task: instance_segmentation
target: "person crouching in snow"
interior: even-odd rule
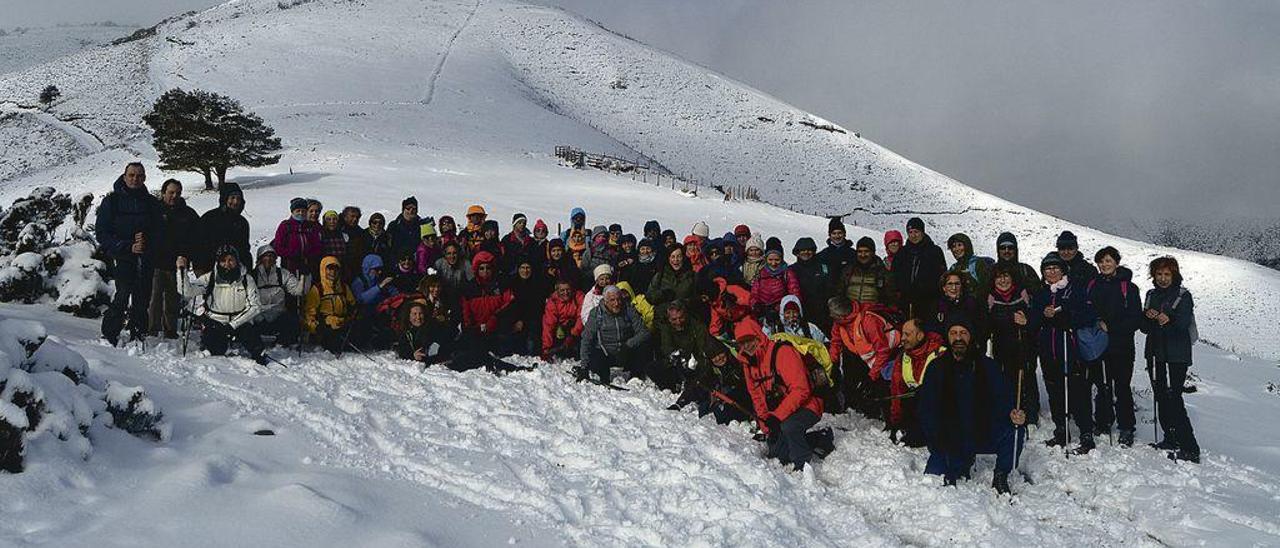
[[[259,246],[257,254],[257,263],[253,275],[258,291],[261,309],[252,322],[259,327],[259,335],[275,335],[275,345],[288,346],[297,341],[301,329],[296,305],[306,289],[298,276],[277,265],[278,255],[270,245]]]
[[[579,355],[578,342],[582,334],[583,326],[580,315],[582,303],[584,298],[583,293],[574,289],[574,281],[562,277],[555,282],[555,290],[546,301],[542,318],[542,360],[547,362]]]
[[[233,246],[223,245],[216,250],[213,270],[198,277],[186,269],[188,262],[185,257],[177,257],[176,266],[180,277],[185,274],[185,279],[179,278],[176,283],[183,298],[192,298],[199,295],[204,296],[204,306],[196,312],[201,328],[201,345],[213,355],[220,356],[226,353],[232,339],[238,340],[257,363],[265,365],[268,361],[263,352],[263,343],[252,321],[261,308],[256,283],[241,265],[237,251]]]
[[[976,454],[995,454],[997,458],[992,486],[1000,493],[1009,493],[1008,476],[1015,462],[1016,437],[1024,435],[1020,427],[1026,423],[1025,412],[1014,408],[1013,391],[996,362],[972,346],[972,328],[963,320],[953,322],[947,328],[949,351],[931,365],[919,392],[918,412],[921,428],[930,454],[924,473],[944,476],[944,485],[954,485],[959,478],[969,479]]]
[[[614,286],[604,288],[602,302],[593,310],[584,326],[580,350],[581,367],[575,372],[578,381],[587,380],[588,374],[595,376],[597,382],[608,384],[611,379],[611,367],[618,367],[638,377],[647,374],[651,352],[648,345],[650,333],[645,327],[641,316],[627,301],[621,289]]]
[[[346,341],[346,329],[353,319],[357,304],[355,297],[349,286],[341,280],[341,262],[337,257],[327,256],[321,259],[321,270],[319,283],[312,286],[306,295],[304,302],[304,325],[313,337],[313,341],[318,343],[325,349],[335,354],[340,354]]]
[[[509,372],[517,368],[497,358],[511,353],[514,337],[509,330],[504,332],[500,327],[505,324],[509,325],[509,321],[503,321],[514,311],[509,309],[514,299],[513,292],[499,284],[497,257],[488,251],[480,251],[472,258],[472,268],[476,278],[466,287],[462,297],[463,325],[462,336],[450,368],[460,371],[483,367],[494,373]]]
[[[808,370],[799,352],[790,344],[765,338],[759,332],[744,324],[735,329],[739,360],[742,365],[745,382],[757,420],[758,426],[766,438],[767,456],[794,466],[795,471],[803,470],[812,458],[813,449],[804,434],[819,421],[824,409],[822,400],[812,390]]]

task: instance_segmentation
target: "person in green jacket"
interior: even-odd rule
[[[969,296],[984,300],[989,293],[991,289],[993,258],[976,256],[972,242],[968,234],[958,233],[951,236],[948,240],[948,247],[956,260],[951,266],[948,272],[957,272],[965,275],[968,279],[967,287]]]

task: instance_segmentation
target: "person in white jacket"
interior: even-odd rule
[[[225,355],[233,338],[241,343],[256,362],[264,365],[268,362],[258,330],[252,321],[259,312],[261,307],[256,283],[240,263],[238,253],[233,246],[223,245],[215,252],[215,263],[212,271],[198,277],[186,270],[187,262],[186,257],[178,257],[176,265],[179,272],[177,283],[181,296],[187,299],[202,296],[204,301],[196,310],[195,316],[201,327],[201,345],[213,355]]]
[[[771,336],[776,333],[782,332],[811,339],[823,345],[828,344],[828,339],[825,333],[815,324],[804,319],[803,306],[799,298],[793,295],[785,295],[779,305],[779,322],[767,321],[763,327],[766,334]]]
[[[596,267],[593,271],[594,286],[585,293],[581,306],[580,315],[582,324],[585,325],[589,319],[591,311],[595,309],[604,298],[603,293],[604,289],[613,284],[613,270],[611,266],[607,264],[603,264]]]
[[[296,342],[300,333],[300,319],[297,312],[299,300],[304,294],[305,289],[299,276],[278,266],[278,256],[273,247],[269,245],[263,245],[258,248],[256,266],[251,274],[257,286],[260,308],[252,322],[256,327],[260,336],[275,336],[275,344],[282,346],[290,346]]]

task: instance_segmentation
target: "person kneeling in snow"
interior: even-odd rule
[[[778,459],[785,464],[792,464],[796,470],[803,470],[813,456],[813,448],[805,435],[809,428],[816,424],[824,411],[824,403],[812,390],[808,370],[799,352],[791,344],[765,338],[760,331],[744,322],[735,329],[739,360],[743,367],[744,378],[759,427],[766,437],[767,457]]]
[[[196,312],[202,329],[201,344],[212,355],[219,356],[225,354],[233,338],[243,344],[254,360],[264,366],[268,361],[263,352],[263,344],[256,328],[251,322],[260,310],[259,296],[256,283],[241,266],[237,250],[229,245],[222,245],[216,252],[213,270],[198,277],[186,269],[188,265],[186,257],[177,258],[176,265],[181,277],[184,273],[187,278],[176,280],[183,299],[202,295],[204,299],[203,307]]]
[[[579,381],[586,380],[589,373],[595,375],[598,381],[607,384],[611,380],[611,367],[619,367],[635,376],[645,376],[649,363],[648,343],[650,336],[639,313],[627,301],[621,289],[611,285],[604,289],[602,303],[593,310],[584,327],[580,349],[581,369],[576,372]]]
[[[1000,493],[1009,493],[1008,477],[1015,460],[1015,437],[1024,435],[1019,427],[1026,423],[1026,414],[1013,406],[1013,390],[1006,381],[997,363],[972,346],[972,328],[962,320],[956,320],[947,327],[949,351],[931,365],[919,391],[918,411],[921,430],[930,453],[924,473],[944,476],[944,485],[954,485],[959,478],[969,478],[976,454],[995,454],[997,458],[992,486]]]
[[[257,264],[252,274],[257,285],[261,309],[252,322],[259,328],[259,335],[275,335],[275,344],[288,347],[297,341],[300,330],[300,321],[295,308],[291,309],[291,305],[296,304],[306,289],[298,276],[277,265],[278,255],[271,245],[264,245],[259,247],[257,254]]]
[[[349,286],[341,280],[341,262],[337,257],[327,256],[321,260],[320,283],[313,285],[307,292],[304,303],[304,323],[308,331],[323,348],[335,354],[340,354],[348,340],[349,325],[353,320],[357,304],[356,299]]]

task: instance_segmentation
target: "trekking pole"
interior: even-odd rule
[[[1020,368],[1018,372],[1016,392],[1016,404],[1015,409],[1022,412],[1022,395],[1024,371]],[[1014,468],[1020,470],[1020,455],[1019,446],[1021,440],[1017,429],[1026,429],[1026,422],[1024,418],[1024,424],[1015,428],[1015,448],[1014,452],[1015,464]]]
[[[181,278],[180,291],[180,296],[182,300],[182,306],[179,312],[179,324],[183,331],[181,337],[180,343],[182,355],[185,359],[187,351],[191,321],[189,307],[189,301],[187,295],[187,267],[184,266],[178,270]]]
[[[303,353],[304,339],[306,335],[305,318],[305,314],[303,309],[305,305],[304,299],[310,288],[307,283],[307,275],[301,268],[299,271],[299,280],[303,295],[295,296],[296,312],[298,316],[298,329],[299,327],[297,346],[298,357],[301,358]]]
[[[1103,387],[1098,388],[1107,392],[1106,403],[1111,409],[1112,420],[1108,427],[1108,436],[1109,446],[1114,447],[1114,425],[1117,419],[1116,408],[1114,401],[1114,393],[1111,386],[1111,381],[1107,372],[1107,361],[1099,361],[1098,366],[1101,370],[1103,378]]]
[[[1063,372],[1063,388],[1064,398],[1063,402],[1064,414],[1064,427],[1065,437],[1064,452],[1068,459],[1070,454],[1069,448],[1070,444],[1071,415],[1069,391],[1070,377],[1070,362],[1068,358],[1067,347],[1069,341],[1067,330],[1063,330],[1062,339],[1063,343],[1062,350]]]

